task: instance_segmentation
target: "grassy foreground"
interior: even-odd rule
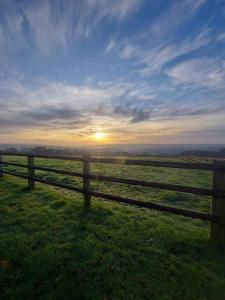
[[[26,182],[9,176],[4,176],[0,181],[0,299],[91,299],[95,300],[126,299],[192,299],[225,299],[225,261],[224,248],[218,245],[213,245],[207,240],[208,230],[207,224],[201,221],[191,221],[185,218],[103,201],[93,198],[91,211],[87,212],[83,211],[83,203],[81,195],[40,185],[33,191],[25,190]]]

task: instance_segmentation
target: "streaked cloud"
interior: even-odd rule
[[[183,24],[189,21],[194,15],[198,13],[199,9],[208,1],[206,0],[183,0],[181,1],[173,1],[172,5],[167,9],[164,10],[152,23],[149,30],[148,34],[154,36],[154,38],[159,39],[161,40],[166,38],[172,34]]]
[[[128,124],[144,122],[156,122],[167,121],[189,117],[196,117],[213,114],[225,111],[225,105],[219,101],[213,105],[204,103],[195,104],[179,103],[172,101],[166,103],[156,95],[151,94],[152,91],[147,82],[99,82],[97,86],[85,85],[70,85],[60,82],[51,82],[47,83],[40,81],[37,82],[31,87],[18,80],[10,81],[4,80],[0,85],[1,96],[0,97],[0,104],[3,109],[0,118],[1,127],[44,127],[63,129],[69,128],[80,129],[84,126],[92,124],[94,126],[96,118],[100,118],[104,124],[104,120],[110,120],[108,127],[118,119],[124,119]],[[192,74],[187,75],[194,80]],[[181,71],[182,76],[186,75]],[[185,80],[190,80],[188,76]]]
[[[166,74],[176,82],[182,84],[193,84],[209,88],[224,88],[225,78],[225,60],[221,61],[213,59],[206,59],[202,58],[200,59],[194,59],[186,61],[176,65],[170,69],[166,70]]]
[[[52,1],[48,0],[18,1],[13,0],[1,1],[0,24],[0,54],[9,50],[12,51],[15,45],[20,48],[26,47],[31,48],[35,45],[40,54],[47,55],[57,48],[67,49],[69,44],[73,43],[73,39],[87,38],[91,32],[95,31],[103,20],[111,21],[115,20],[119,21],[137,11],[141,6],[144,0],[88,0],[90,1],[80,0],[76,1],[72,0],[63,1],[59,0]]]
[[[203,29],[201,32],[194,36],[186,38],[180,41],[164,43],[159,44],[157,47],[148,49],[148,47],[143,48],[139,46],[131,45],[126,45],[121,51],[121,58],[126,59],[134,59],[139,65],[143,65],[145,66],[138,71],[143,75],[146,76],[150,75],[155,72],[160,72],[163,67],[168,63],[180,57],[190,53],[198,50],[207,45],[211,40],[210,34],[210,29]]]
[[[114,38],[110,39],[110,40],[108,44],[105,49],[105,53],[107,53],[114,49],[116,46],[116,42],[115,38]]]
[[[145,0],[57,0],[53,1],[49,0],[0,0],[0,138],[5,141],[16,139],[16,134],[22,139],[39,142],[66,143],[77,140],[89,143],[95,131],[100,130],[107,132],[110,142],[134,143],[191,141],[191,133],[196,142],[207,127],[211,141],[224,137],[223,133],[225,113],[225,71],[224,32],[225,25],[224,10],[224,1],[194,0],[149,1]],[[205,134],[202,142],[207,139]]]

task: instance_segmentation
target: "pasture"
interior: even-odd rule
[[[27,181],[7,175],[0,179],[0,294],[2,299],[128,299],[224,299],[225,291],[225,265],[224,246],[208,241],[208,222],[109,202],[93,197],[90,211],[83,210],[83,195],[38,184],[34,190],[26,190]],[[209,188],[212,186],[212,173],[208,171],[159,168],[139,166],[100,164],[92,164],[92,174],[116,176],[123,178],[137,179]],[[106,182],[92,181],[92,187],[96,190],[121,196],[134,198],[144,201],[153,201],[177,207],[190,209],[202,212],[210,212],[211,197],[202,196]],[[35,165],[80,172],[82,167],[80,162],[35,159]],[[45,172],[36,171],[37,176],[82,188],[82,179]],[[7,157],[7,161],[25,163],[25,158]],[[26,174],[26,170],[12,167],[3,167],[12,171],[16,170],[21,174]]]

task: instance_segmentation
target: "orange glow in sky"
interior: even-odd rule
[[[104,140],[106,138],[106,134],[103,132],[99,131],[95,133],[95,139],[99,141]]]

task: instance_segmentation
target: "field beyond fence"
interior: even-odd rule
[[[8,153],[0,152],[0,176],[7,174],[15,176],[27,180],[29,189],[34,189],[36,181],[37,182],[60,188],[66,189],[83,194],[84,198],[84,205],[85,209],[89,209],[91,205],[91,196],[102,198],[108,200],[165,212],[203,220],[210,221],[210,240],[225,241],[225,163],[217,160],[212,163],[202,163],[167,161],[145,160],[126,159],[114,158],[102,158],[85,156],[81,157],[77,156],[57,156]],[[213,172],[213,184],[212,188],[206,188],[189,186],[165,183],[135,179],[123,178],[111,176],[106,176],[103,174],[92,174],[91,169],[92,163],[120,165],[140,166],[147,167],[198,170]],[[211,206],[211,213],[205,213],[187,209],[180,208],[164,205],[150,201],[143,201],[136,199],[105,193],[92,189],[91,180],[123,184],[134,186],[164,190],[208,196],[212,197]],[[82,172],[38,166],[35,163],[35,158],[41,158],[47,160],[74,161],[82,163]],[[47,172],[81,178],[83,183],[81,187],[76,186],[41,178],[36,175],[36,171]],[[5,159],[13,156],[26,157],[27,163],[10,162]],[[6,170],[7,166],[22,168],[26,170],[26,174],[20,174],[17,172]]]

